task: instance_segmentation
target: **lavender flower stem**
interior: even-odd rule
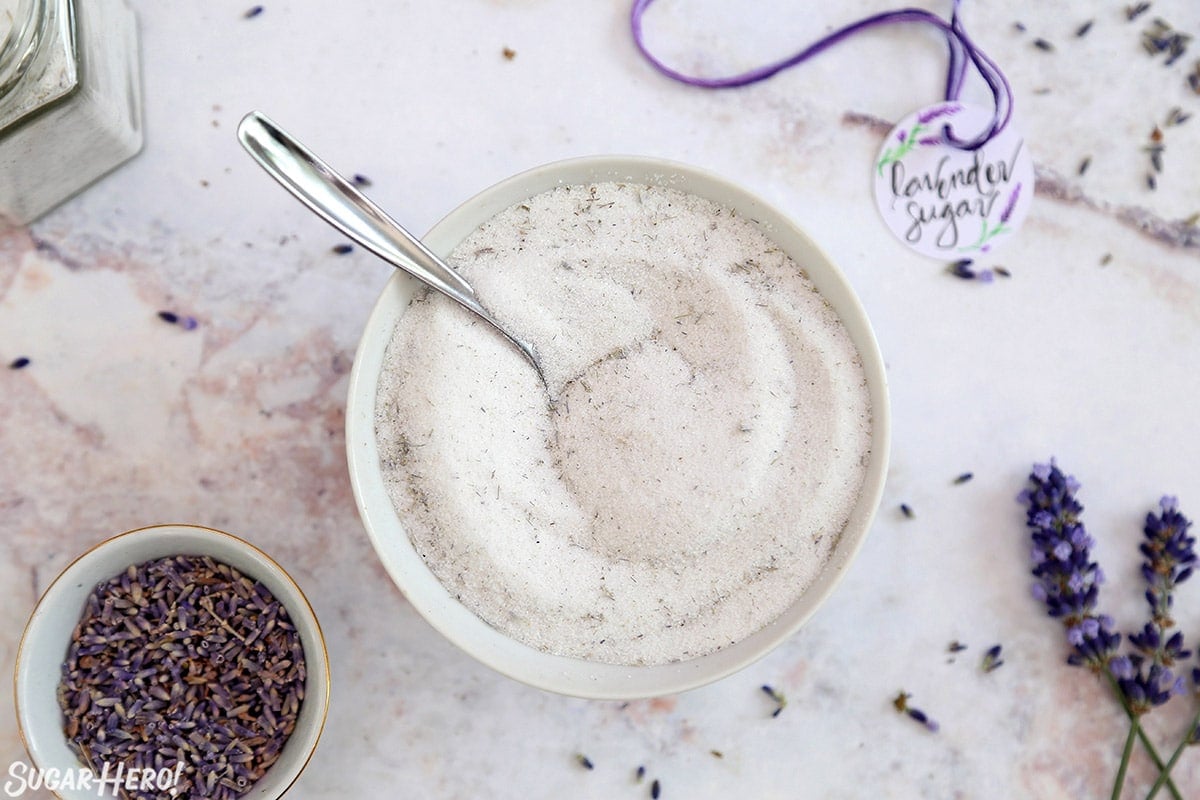
[[[1164,777],[1166,787],[1172,796],[1173,800],[1184,800],[1166,768],[1155,747],[1139,724],[1136,729],[1137,735],[1141,742],[1145,751],[1151,759],[1155,766],[1160,772],[1160,777]],[[1115,695],[1118,699],[1132,725],[1136,718],[1125,697],[1116,678],[1109,670],[1105,670],[1105,674]]]
[[[1115,779],[1111,799],[1116,800],[1120,799],[1137,733],[1141,728],[1137,716],[1131,718],[1129,732],[1123,749],[1121,762]]]
[[[1200,712],[1197,713],[1185,730],[1187,731],[1165,766],[1160,767],[1160,775],[1148,794],[1146,800],[1152,800],[1164,785],[1174,787],[1170,774],[1181,755],[1191,742],[1189,734],[1200,726]]]

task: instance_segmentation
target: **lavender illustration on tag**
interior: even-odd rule
[[[1010,194],[997,222],[994,226],[990,226],[986,217],[982,223],[980,237],[978,241],[971,245],[959,249],[963,252],[977,251],[986,252],[991,248],[989,243],[996,235],[1009,232],[1007,225],[1016,207],[1022,187],[1022,183],[1018,182]]]
[[[962,108],[958,104],[948,103],[930,108],[918,115],[913,125],[907,130],[902,129],[896,134],[897,146],[887,148],[877,163],[877,173],[880,177],[888,165],[900,161],[917,146],[930,146],[942,143],[941,135],[927,136],[920,135],[928,132],[930,123],[941,117],[952,116]]]

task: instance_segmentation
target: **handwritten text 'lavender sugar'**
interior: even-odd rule
[[[905,233],[905,240],[914,245],[932,234],[938,248],[950,251],[985,249],[988,241],[1003,232],[1023,188],[1019,182],[1009,190],[997,222],[990,222],[998,200],[1005,191],[1014,174],[1014,168],[1024,146],[1023,138],[1017,144],[1009,159],[986,160],[982,149],[974,151],[970,166],[948,169],[949,155],[941,156],[932,170],[909,174],[903,160],[890,163],[890,182],[893,210],[901,201],[910,224]],[[978,220],[976,224],[967,225],[969,220]]]

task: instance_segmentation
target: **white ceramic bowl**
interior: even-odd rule
[[[778,211],[731,182],[687,165],[647,158],[610,156],[581,158],[554,163],[516,175],[474,196],[438,223],[422,241],[443,258],[475,228],[504,209],[556,186],[611,181],[665,186],[710,199],[754,221],[802,267],[845,324],[861,356],[870,393],[873,417],[870,459],[860,497],[826,568],[805,594],[776,621],[742,641],[697,659],[655,666],[619,666],[548,654],[508,638],[471,613],[444,588],[414,549],[386,491],[380,469],[374,427],[376,393],[384,355],[394,327],[419,284],[399,271],[388,283],[367,322],[351,374],[347,414],[347,446],[351,479],[362,520],[384,565],[407,599],[430,624],[467,653],[502,673],[533,686],[565,694],[596,699],[629,699],[675,693],[713,681],[756,661],[797,630],[832,592],[862,545],[880,499],[888,460],[890,435],[889,406],[883,361],[866,314],[840,271],[800,228]]]
[[[119,574],[130,565],[175,555],[207,555],[238,570],[245,576],[261,582],[286,609],[299,634],[304,651],[307,671],[305,695],[296,724],[278,759],[265,775],[242,796],[247,800],[273,800],[283,795],[299,776],[313,754],[327,715],[330,690],[329,665],[324,639],[315,614],[298,585],[274,560],[248,542],[219,530],[187,525],[161,525],[133,530],[103,541],[70,564],[45,591],[29,619],[18,651],[15,672],[15,700],[19,729],[35,769],[56,769],[59,776],[83,766],[68,744],[56,695],[63,662],[73,631],[95,586]],[[54,793],[64,800],[96,800],[96,786],[89,789],[61,790]]]

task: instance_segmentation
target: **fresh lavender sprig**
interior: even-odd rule
[[[1038,579],[1032,590],[1035,597],[1045,604],[1049,615],[1062,621],[1067,629],[1067,638],[1073,649],[1067,661],[1073,665],[1085,666],[1097,673],[1107,670],[1116,654],[1122,637],[1114,631],[1114,620],[1096,612],[1098,589],[1105,579],[1103,573],[1091,557],[1091,547],[1095,544],[1079,518],[1083,508],[1075,496],[1080,484],[1071,476],[1065,475],[1052,460],[1049,464],[1035,465],[1029,477],[1030,484],[1018,497],[1027,508],[1027,523],[1032,539],[1031,557],[1034,576]]]
[[[1151,617],[1141,631],[1129,635],[1129,641],[1139,652],[1130,657],[1132,669],[1125,676],[1118,675],[1119,683],[1135,712],[1142,713],[1167,702],[1172,696],[1185,693],[1183,677],[1175,675],[1170,668],[1192,654],[1184,648],[1183,632],[1168,633],[1175,624],[1171,616],[1175,588],[1191,576],[1196,559],[1194,538],[1187,534],[1192,522],[1179,512],[1177,498],[1166,496],[1160,500],[1161,514],[1148,513],[1143,530],[1144,538],[1140,550],[1145,559],[1141,570],[1148,587],[1145,596],[1151,611]]]
[[[1063,621],[1072,650],[1067,660],[1071,665],[1084,666],[1107,678],[1131,723],[1111,796],[1119,799],[1135,739],[1139,739],[1161,774],[1152,794],[1165,785],[1176,800],[1183,800],[1169,773],[1179,753],[1165,765],[1139,722],[1142,714],[1182,690],[1182,681],[1161,663],[1148,663],[1144,654],[1119,655],[1121,635],[1115,632],[1113,618],[1097,613],[1098,588],[1104,581],[1104,574],[1090,556],[1095,543],[1079,519],[1083,508],[1075,496],[1080,486],[1074,477],[1064,474],[1053,461],[1033,466],[1028,485],[1017,497],[1027,508],[1027,523],[1032,539],[1031,559],[1036,582],[1032,594],[1046,605],[1048,615]],[[1172,542],[1172,548],[1148,548],[1152,551],[1170,549],[1177,560],[1183,556],[1179,536],[1186,536],[1186,528],[1172,515],[1164,525],[1161,517],[1147,520],[1147,537],[1155,536]],[[1134,634],[1175,655],[1183,654],[1181,637],[1162,640],[1161,632],[1156,626],[1151,633]],[[1189,574],[1171,571],[1172,587]],[[1173,502],[1163,506],[1164,514],[1176,511]],[[1200,737],[1200,729],[1188,733]],[[1157,594],[1150,604],[1156,608]],[[1199,716],[1193,728],[1200,727]],[[1200,669],[1194,676],[1200,681]]]
[[[1190,577],[1196,563],[1195,538],[1187,534],[1192,524],[1178,509],[1177,498],[1165,495],[1160,501],[1161,514],[1148,513],[1143,531],[1145,538],[1139,549],[1145,558],[1141,571],[1148,585],[1146,596],[1152,612],[1151,624],[1157,628],[1160,636],[1175,624],[1170,615],[1174,589]]]

